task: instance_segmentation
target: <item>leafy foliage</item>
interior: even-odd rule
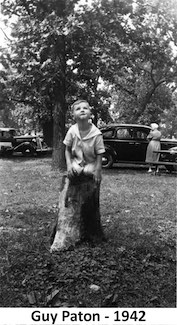
[[[170,14],[169,10],[166,6],[162,7],[161,3],[157,2],[155,6],[152,3],[148,5],[145,0],[141,2],[137,2],[132,12],[127,19],[124,27],[128,39],[127,46],[124,45],[124,59],[125,64],[121,70],[122,74],[117,73],[118,69],[114,69],[113,77],[115,78],[115,91],[119,93],[118,100],[118,106],[119,118],[123,117],[126,121],[142,121],[144,118],[144,113],[146,109],[145,116],[149,110],[148,120],[157,119],[156,112],[157,106],[156,104],[159,93],[158,89],[166,87],[165,94],[168,90],[169,84],[176,81],[177,72],[176,69],[176,59],[177,59],[175,46],[176,38],[175,25],[176,27],[176,17]],[[161,104],[157,110],[162,111],[164,107]],[[169,29],[167,26],[167,20],[171,22]],[[154,108],[153,111],[148,109],[149,105]],[[119,100],[125,104],[120,107]],[[125,94],[130,98],[126,99]],[[161,91],[161,97],[163,97],[163,93]],[[168,104],[170,107],[170,98]],[[159,121],[160,117],[156,120]],[[147,120],[145,117],[145,123]]]
[[[22,102],[29,105],[33,108],[35,117],[43,124],[54,119],[54,150],[60,150],[65,132],[65,121],[71,118],[69,108],[71,103],[78,97],[87,98],[93,108],[94,121],[96,124],[100,117],[107,122],[111,119],[108,108],[113,107],[113,117],[123,121],[148,123],[153,120],[161,122],[163,110],[169,110],[173,107],[170,89],[171,85],[176,85],[177,35],[176,28],[177,20],[174,1],[151,1],[141,0],[135,2],[131,0],[121,1],[113,1],[104,0],[94,1],[91,6],[85,5],[79,5],[77,0],[59,1],[54,0],[46,1],[35,0],[23,1],[11,1],[3,0],[3,13],[9,16],[15,15],[18,19],[13,23],[12,40],[9,45],[10,50],[2,52],[4,68],[11,69],[11,76],[7,77],[6,88],[7,98],[16,102]]]

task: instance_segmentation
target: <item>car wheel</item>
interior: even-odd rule
[[[105,152],[102,157],[102,167],[105,168],[111,168],[113,164],[114,160],[113,162],[113,158],[112,155],[107,152]]]
[[[27,147],[25,148],[24,148],[22,152],[23,156],[27,157],[34,156],[35,152],[35,149],[31,147]]]

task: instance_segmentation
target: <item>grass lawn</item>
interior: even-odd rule
[[[145,169],[129,168],[114,168],[110,170],[103,171],[100,202],[101,206],[102,223],[107,240],[107,242],[94,246],[86,243],[68,251],[50,254],[50,235],[57,216],[57,208],[60,184],[62,175],[51,171],[51,158],[33,159],[15,158],[13,159],[0,159],[0,274],[0,307],[44,307],[48,306],[77,307],[176,307],[176,286],[175,282],[176,270],[175,260],[176,252],[175,216],[176,212],[176,175],[163,172],[160,176],[148,175]],[[90,288],[91,284],[97,285],[97,291]]]

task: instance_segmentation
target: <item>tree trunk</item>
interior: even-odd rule
[[[53,120],[49,120],[42,123],[42,125],[44,138],[44,142],[50,147],[52,147],[53,143]]]
[[[54,109],[53,116],[53,145],[52,164],[52,169],[54,170],[58,169],[62,171],[64,171],[66,168],[64,150],[64,146],[63,141],[65,133],[65,107],[64,103],[57,102]]]
[[[56,48],[55,48],[58,59],[60,62],[60,79],[56,75],[54,91],[53,89],[55,100],[55,105],[53,115],[53,146],[52,165],[52,169],[54,170],[58,169],[62,171],[66,169],[63,140],[65,135],[65,130],[66,108],[67,108],[66,101],[66,59],[67,61],[66,55],[66,51],[65,36],[66,35],[62,34],[57,36],[56,43]]]
[[[93,179],[88,177],[84,176],[75,177],[71,182],[65,175],[63,179],[62,189],[61,190],[59,200],[59,211],[58,220],[57,224],[54,229],[53,238],[54,239],[51,248],[51,252],[63,249],[66,249],[82,241],[89,241],[96,242],[104,240],[104,236],[103,231],[101,225],[99,204],[99,200],[100,186],[97,185]]]

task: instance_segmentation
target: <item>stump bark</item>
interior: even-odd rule
[[[59,198],[59,211],[58,220],[54,230],[53,237],[53,242],[51,248],[51,252],[63,249],[66,249],[82,241],[89,241],[96,242],[104,240],[104,236],[101,224],[100,211],[99,199],[100,193],[100,186],[96,184],[93,178],[87,177],[83,175],[75,177],[71,180],[64,176],[62,182],[62,186]]]

